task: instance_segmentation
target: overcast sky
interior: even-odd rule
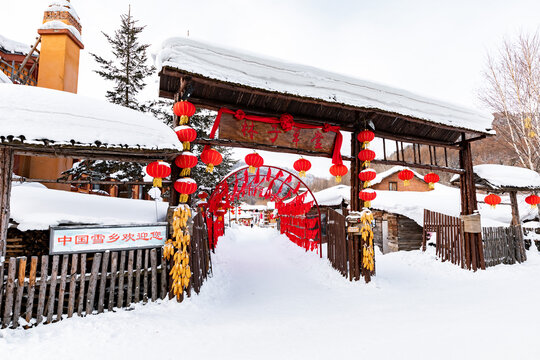
[[[91,1],[71,0],[81,19],[85,49],[81,53],[79,93],[102,99],[109,85],[92,72],[96,67],[88,52],[94,52],[107,57],[110,49],[101,32],[112,33],[119,25],[120,14],[127,12],[129,3],[136,19],[147,26],[141,40],[152,44],[152,51],[158,51],[160,43],[166,38],[174,36],[186,36],[189,29],[190,38],[201,40],[310,65],[405,89],[421,94],[472,107],[480,107],[476,94],[482,85],[482,74],[488,52],[494,52],[505,37],[513,37],[521,31],[535,32],[540,24],[540,1],[515,0],[447,1],[427,0],[403,1],[283,0],[219,0],[113,1],[95,0]],[[32,43],[49,0],[25,0],[23,7],[20,2],[8,2],[2,5],[3,16],[0,22],[0,34],[19,42]],[[330,159],[318,159],[315,173],[326,176]],[[144,96],[158,96],[155,78]],[[282,161],[284,157],[272,156],[270,162]]]

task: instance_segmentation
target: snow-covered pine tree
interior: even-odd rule
[[[137,110],[145,110],[144,106],[140,105],[136,97],[139,92],[146,86],[145,79],[149,76],[155,73],[155,67],[148,65],[147,50],[150,45],[139,43],[139,36],[146,26],[137,26],[137,21],[131,15],[131,9],[129,8],[128,13],[121,15],[121,24],[119,29],[115,31],[114,37],[102,32],[111,46],[112,52],[117,59],[109,60],[96,54],[91,53],[96,62],[100,65],[101,70],[95,70],[95,72],[105,79],[115,82],[114,89],[106,92],[106,97],[110,102]]]
[[[137,21],[131,15],[131,8],[129,7],[128,13],[121,15],[121,21],[120,28],[111,36],[103,32],[110,45],[114,59],[110,60],[96,54],[90,53],[101,68],[94,71],[105,79],[114,82],[114,87],[106,93],[106,98],[112,103],[131,108],[135,110],[149,112],[151,103],[139,103],[137,95],[146,85],[146,78],[155,73],[155,68],[147,64],[148,60],[146,51],[150,45],[139,43],[139,36],[146,26],[137,26]],[[112,161],[91,161],[87,160],[77,163],[75,167],[63,173],[63,178],[70,178],[74,179],[89,178],[103,180],[114,178],[121,180],[142,181],[144,176],[143,165],[136,163],[124,163]],[[156,104],[160,104],[159,100]]]

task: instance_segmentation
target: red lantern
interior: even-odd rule
[[[363,162],[362,165],[364,167],[369,167],[371,161],[374,160],[376,155],[375,152],[369,149],[363,149],[365,150],[361,150],[358,155],[359,160]]]
[[[360,143],[362,143],[362,146],[365,147],[375,138],[375,134],[371,131],[367,130],[363,130],[365,131],[361,131],[358,135],[357,138]]]
[[[348,170],[346,166],[342,164],[335,164],[331,166],[329,170],[332,176],[335,176],[336,180],[336,183],[340,183],[343,176],[347,174],[348,172]]]
[[[186,203],[188,199],[188,196],[194,193],[197,189],[197,186],[196,181],[190,178],[183,178],[178,180],[177,180],[174,185],[174,189],[179,193],[180,193],[180,197],[179,201],[182,203]]]
[[[180,176],[189,176],[191,172],[191,168],[195,167],[198,162],[197,158],[193,153],[185,151],[181,155],[177,156],[175,160],[175,164],[180,168],[183,170],[180,172]]]
[[[205,210],[208,206],[208,204],[206,200],[202,200],[198,202],[197,201],[197,205],[201,210]]]
[[[171,170],[170,165],[162,161],[156,161],[147,165],[146,169],[146,173],[150,176],[154,178],[153,181],[153,187],[162,187],[162,179],[167,177],[171,174]]]
[[[223,221],[223,217],[226,213],[226,210],[222,209],[218,209],[217,211],[216,209],[216,213],[218,217],[218,221]]]
[[[209,196],[207,192],[203,191],[201,192],[197,195],[199,199],[204,200],[202,199],[207,199],[208,197]]]
[[[196,110],[195,106],[191,103],[187,101],[180,101],[175,103],[173,107],[173,111],[176,115],[180,117],[180,125],[184,125],[185,124],[189,121],[189,117],[193,116],[196,111]]]
[[[183,144],[184,151],[185,150],[189,150],[190,148],[190,143],[194,141],[197,137],[197,134],[195,130],[189,126],[183,125],[175,128],[174,130],[176,133],[178,138]]]
[[[496,206],[497,205],[501,203],[501,199],[500,196],[493,194],[488,194],[484,199],[485,203],[489,204],[494,210]]]
[[[222,163],[222,155],[216,150],[212,148],[205,148],[202,153],[201,155],[201,159],[203,163],[207,164],[206,171],[210,173],[213,173],[214,167]]]
[[[310,161],[303,158],[299,158],[301,159],[296,160],[293,165],[294,169],[299,172],[299,177],[305,177],[307,170],[308,172],[311,167],[311,165]]]
[[[364,207],[368,207],[368,209],[371,205],[371,201],[373,201],[376,197],[377,196],[376,192],[372,189],[365,189],[361,191],[360,190],[359,197],[363,202],[364,200]]]
[[[375,170],[371,169],[365,169],[360,172],[358,176],[361,181],[364,182],[364,188],[366,188],[370,186],[370,182],[374,180],[376,178],[376,174]]]
[[[408,186],[410,183],[410,179],[411,181],[414,177],[414,173],[411,170],[407,169],[403,169],[405,170],[400,171],[398,175],[399,179],[403,181],[404,181],[404,186]]]
[[[537,207],[538,204],[540,204],[540,196],[534,195],[535,194],[531,195],[530,195],[525,198],[526,203],[529,204],[533,208]]]
[[[440,179],[438,175],[434,173],[429,173],[424,176],[424,181],[428,183],[430,189],[434,189],[435,186],[433,185],[438,182],[439,182]]]
[[[250,173],[254,174],[258,168],[262,166],[264,164],[264,160],[258,153],[254,152],[254,153],[249,154],[245,157],[245,161],[248,166],[249,164],[249,173]]]

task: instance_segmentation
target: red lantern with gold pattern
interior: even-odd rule
[[[370,186],[370,182],[374,180],[376,177],[376,171],[372,169],[365,169],[361,171],[358,176],[361,181],[364,182],[364,188],[366,188]]]
[[[363,149],[365,150],[361,150],[358,155],[359,160],[363,162],[363,167],[369,167],[371,161],[375,159],[376,155],[375,152],[369,149]]]
[[[400,171],[398,175],[398,178],[404,182],[404,186],[408,186],[410,183],[410,179],[411,181],[414,177],[414,173],[411,170],[407,169],[403,169],[405,170]]]
[[[190,143],[194,141],[197,137],[197,134],[195,130],[189,126],[183,125],[175,128],[174,130],[176,133],[178,138],[183,144],[184,151],[185,150],[189,150],[190,148]]]
[[[214,167],[219,165],[222,161],[222,155],[216,150],[212,148],[205,148],[201,155],[201,161],[207,165],[206,170],[207,172],[212,173],[213,173]]]
[[[527,204],[531,205],[532,208],[536,208],[539,203],[540,205],[540,197],[534,194],[526,197],[525,200]]]
[[[180,117],[180,125],[184,125],[185,124],[189,121],[189,117],[193,116],[194,115],[196,111],[196,107],[191,103],[187,101],[179,101],[174,104],[173,109],[174,114]]]
[[[368,209],[371,205],[371,201],[372,201],[376,198],[377,194],[376,194],[375,190],[371,189],[365,189],[359,192],[359,197],[363,202],[364,200],[364,207],[368,207]]]
[[[258,153],[254,152],[254,153],[249,154],[245,157],[245,161],[249,168],[248,172],[254,174],[259,167],[263,166],[264,163],[264,159]]]
[[[180,172],[180,176],[189,176],[191,172],[191,169],[197,165],[198,161],[197,157],[192,153],[187,151],[183,152],[183,153],[176,157],[175,162],[175,164],[183,170]]]
[[[342,179],[343,175],[344,176],[348,173],[348,169],[345,165],[341,164],[335,164],[331,166],[329,170],[332,176],[335,176],[336,180],[336,183],[340,183]]]
[[[309,171],[311,167],[311,165],[310,161],[303,158],[299,158],[301,159],[296,160],[293,165],[294,169],[299,172],[299,177],[305,177],[307,171]]]
[[[429,173],[424,176],[424,181],[428,183],[430,189],[434,189],[435,185],[434,184],[438,182],[439,182],[440,178],[437,174],[433,173]]]
[[[489,194],[484,198],[484,202],[489,205],[494,209],[497,207],[495,206],[501,203],[501,197],[495,194]]]
[[[150,176],[154,178],[153,181],[153,187],[162,187],[162,179],[168,177],[171,173],[171,169],[169,164],[162,161],[156,161],[147,165],[146,169],[146,173]]]
[[[193,194],[197,189],[197,184],[194,179],[188,178],[181,178],[183,179],[178,179],[174,184],[174,188],[179,194],[180,192],[180,200],[179,198],[180,203],[186,203],[188,200],[189,195]]]
[[[362,146],[365,147],[375,138],[375,134],[372,131],[368,130],[363,130],[358,134],[357,138],[360,143],[362,143]]]

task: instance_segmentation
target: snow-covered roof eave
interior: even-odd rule
[[[5,143],[33,145],[37,146],[111,148],[129,150],[136,150],[142,152],[167,150],[176,151],[182,150],[182,145],[172,129],[154,117],[125,107],[71,93],[35,87],[0,84],[0,140]]]
[[[484,134],[496,134],[491,128],[493,116],[474,110],[421,96],[402,90],[307,66],[295,64],[216,46],[184,38],[172,38],[165,41],[156,58],[156,64],[159,70],[169,67],[187,74],[250,88],[272,92],[281,93],[308,99],[312,99],[352,106],[359,109],[378,110],[391,114],[408,117],[451,127],[455,129]]]

